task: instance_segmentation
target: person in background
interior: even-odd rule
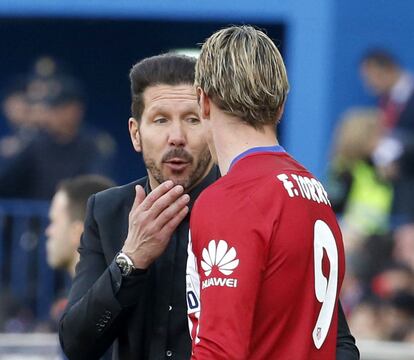
[[[0,160],[7,160],[13,157],[24,149],[41,129],[45,129],[46,125],[45,121],[49,118],[49,111],[48,104],[44,100],[60,89],[54,88],[51,85],[56,77],[64,75],[66,70],[64,65],[56,59],[50,56],[45,55],[38,58],[34,61],[28,73],[11,79],[3,92],[2,101],[2,112],[7,123],[6,135],[0,139]]]
[[[47,243],[46,242],[48,264],[54,269],[64,269],[73,279],[75,272],[75,267],[79,258],[79,254],[77,250],[79,246],[81,236],[83,232],[87,201],[90,196],[111,187],[115,186],[114,182],[108,178],[96,175],[83,175],[70,179],[63,180],[58,186],[57,190],[52,200],[49,215],[50,223],[46,229]]]
[[[51,199],[59,182],[63,179],[85,174],[98,174],[112,177],[112,166],[116,150],[114,140],[104,132],[90,131],[84,127],[85,103],[83,89],[77,80],[68,76],[61,75],[50,78],[33,78],[27,86],[27,98],[32,108],[36,108],[40,111],[33,112],[31,116],[40,115],[43,126],[39,132],[26,147],[9,160],[6,165],[0,168],[0,197],[9,198]]]
[[[414,79],[411,73],[400,65],[394,56],[384,49],[373,49],[366,52],[360,63],[360,73],[364,82],[374,95],[378,96],[385,132],[373,154],[373,160],[378,169],[386,178],[392,182],[394,193],[392,209],[392,224],[395,228],[409,224],[414,223],[414,199],[412,193],[412,189],[414,185]]]
[[[383,125],[388,131],[392,131],[394,128],[409,124],[400,124],[408,114],[414,110],[414,79],[412,75],[402,67],[391,53],[383,49],[370,49],[363,56],[360,63],[360,71],[362,79],[366,85],[379,99],[379,106],[383,114]],[[414,126],[413,120],[410,120],[411,126]]]
[[[49,213],[49,218],[50,222],[45,231],[47,239],[46,245],[47,255],[47,261],[50,267],[56,270],[64,270],[72,279],[75,274],[75,267],[79,259],[78,246],[79,248],[80,239],[84,229],[84,221],[86,210],[87,202],[90,196],[115,186],[114,182],[108,178],[96,175],[83,175],[70,179],[65,179],[58,185],[57,190],[52,200]],[[52,305],[50,312],[50,318],[51,322],[49,326],[56,331],[60,319],[67,304],[67,292],[56,299]],[[109,349],[102,359],[111,359],[111,352]]]
[[[362,59],[360,68],[362,77],[368,87],[379,99],[379,105],[383,113],[386,131],[373,154],[373,161],[379,172],[392,183],[393,191],[393,201],[391,211],[391,217],[392,241],[394,245],[392,252],[392,260],[396,262],[414,269],[414,197],[413,193],[414,185],[414,77],[408,70],[401,66],[394,56],[384,49],[375,49],[367,52]]]
[[[333,154],[329,171],[328,191],[333,208],[340,218],[341,228],[343,233],[345,246],[347,250],[351,251],[355,248],[359,248],[366,238],[375,235],[384,234],[389,230],[388,226],[392,200],[392,188],[388,181],[381,177],[372,161],[372,155],[378,144],[383,134],[382,118],[380,112],[375,109],[367,108],[352,108],[344,114],[338,126],[333,144]]]
[[[5,89],[2,99],[1,108],[5,122],[4,123],[7,127],[5,134],[0,140],[0,166],[4,166],[3,163],[13,157],[20,152],[27,146],[37,133],[39,129],[38,123],[32,121],[32,110],[26,95],[26,90],[27,80],[25,79],[19,78],[12,81],[12,85]]]

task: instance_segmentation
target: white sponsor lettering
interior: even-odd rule
[[[209,288],[207,287],[213,286],[230,287],[234,288],[237,287],[237,279],[227,278],[219,278],[213,277],[202,281],[202,289]]]

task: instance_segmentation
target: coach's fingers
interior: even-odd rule
[[[184,193],[184,189],[181,185],[177,185],[157,199],[152,205],[150,209],[147,210],[148,216],[152,219],[157,219],[160,214],[166,209],[174,204]]]
[[[174,217],[170,218],[170,220],[165,224],[160,232],[165,238],[169,238],[173,232],[174,232],[177,227],[184,219],[188,213],[189,211],[189,207],[185,206],[177,213],[176,213]]]
[[[131,210],[136,208],[137,207],[142,203],[146,196],[145,191],[143,187],[139,185],[136,185],[135,188],[135,193],[136,191],[134,202]]]
[[[158,186],[148,194],[142,202],[140,206],[141,209],[145,211],[151,208],[155,201],[156,201],[162,196],[169,191],[174,187],[174,185],[173,181],[169,180],[167,180]]]
[[[169,222],[179,214],[183,208],[187,207],[188,204],[190,200],[190,196],[188,194],[184,194],[177,199],[162,211],[158,214],[158,215],[154,220],[153,225],[154,223],[155,227],[161,229]]]

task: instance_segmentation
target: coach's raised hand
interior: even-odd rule
[[[188,194],[183,194],[184,190],[181,185],[174,186],[173,182],[169,180],[160,185],[145,197],[145,190],[140,186],[136,186],[136,196],[131,210],[129,214],[129,225],[127,238],[122,249],[125,254],[130,257],[133,262],[135,267],[139,269],[146,269],[157,258],[161,255],[167,246],[174,231],[187,214],[189,210],[187,205],[190,198]]]

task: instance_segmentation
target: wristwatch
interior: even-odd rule
[[[137,270],[134,265],[132,261],[125,253],[121,252],[119,252],[116,257],[115,261],[119,267],[120,268],[122,277],[126,277],[128,276],[136,270]]]

